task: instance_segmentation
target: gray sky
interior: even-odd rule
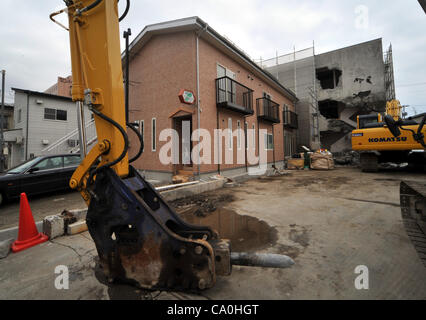
[[[416,0],[394,0],[390,1],[378,0],[309,0],[201,0],[182,0],[178,1],[160,0],[155,1],[131,0],[131,12],[121,24],[121,32],[130,27],[133,33],[132,39],[142,30],[145,25],[192,16],[198,16],[220,33],[234,42],[254,59],[275,57],[277,50],[279,55],[292,52],[294,46],[298,49],[310,47],[314,39],[317,53],[321,53],[362,42],[382,37],[385,50],[392,42],[394,55],[396,95],[403,105],[410,105],[409,113],[426,111],[426,15]],[[67,32],[49,20],[49,13],[64,7],[62,0],[2,0],[0,14],[0,69],[5,69],[7,80],[6,101],[13,101],[12,87],[41,91],[45,90],[56,82],[57,76],[66,76],[70,74],[70,62],[68,36]],[[365,6],[368,10],[368,23],[359,28],[356,23],[360,21],[359,6]],[[125,1],[120,1],[120,9],[124,10]]]

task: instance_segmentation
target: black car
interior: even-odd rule
[[[69,186],[69,181],[74,172],[81,162],[80,154],[65,154],[63,155],[58,155],[42,156],[34,158],[16,167],[9,170],[4,174],[0,175],[0,206],[7,199],[18,198],[23,191],[28,195],[32,195],[52,192],[54,191],[71,190]]]

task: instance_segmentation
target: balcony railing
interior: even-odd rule
[[[259,98],[256,100],[257,104],[257,114],[259,119],[262,119],[271,122],[276,123],[280,123],[279,110],[279,104],[269,99],[264,97],[265,98]]]
[[[294,129],[298,129],[298,117],[296,113],[289,110],[285,110],[284,112],[283,110],[283,117],[284,127],[287,128]]]
[[[247,115],[251,115],[254,113],[253,108],[253,90],[247,87],[228,77],[224,77],[216,79],[216,89],[217,107],[225,108],[234,111]]]

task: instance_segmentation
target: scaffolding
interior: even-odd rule
[[[385,79],[385,83],[386,99],[387,101],[391,101],[396,99],[395,87],[394,78],[393,55],[392,52],[392,45],[391,43],[388,49],[384,54]]]

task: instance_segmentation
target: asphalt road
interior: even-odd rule
[[[57,214],[61,213],[65,209],[69,210],[86,208],[86,205],[78,192],[69,191],[71,192],[59,192],[50,194],[28,197],[29,202],[35,221],[41,221],[45,216]],[[17,226],[19,222],[19,212],[20,202],[18,198],[17,200],[12,200],[0,207],[0,230]]]

